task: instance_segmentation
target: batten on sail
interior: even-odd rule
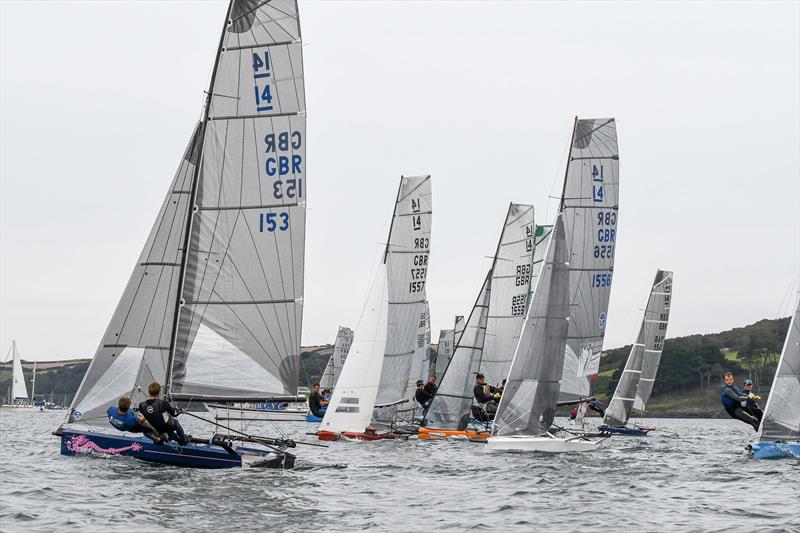
[[[401,178],[384,256],[387,273],[389,297],[387,341],[377,399],[377,405],[389,405],[408,400],[413,389],[412,368],[414,377],[419,375],[419,368],[414,365],[419,319],[426,306],[426,282],[430,249],[432,209],[430,176],[405,177]],[[374,419],[384,422],[391,422],[395,417],[396,410],[391,408],[375,409]]]
[[[628,421],[632,408],[643,412],[651,395],[661,356],[668,323],[671,305],[673,277],[673,272],[658,270],[651,288],[641,324],[613,396],[605,411],[604,424],[611,426],[624,426]]]
[[[597,373],[606,324],[617,236],[619,180],[619,159],[615,119],[576,119],[567,166],[560,208],[563,218],[567,242],[570,277],[570,316],[561,386],[561,398],[568,399],[587,396],[590,391],[590,376]]]

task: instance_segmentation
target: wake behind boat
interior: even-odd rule
[[[160,445],[131,433],[111,433],[106,410],[125,395],[136,404],[144,398],[149,382],[165,383],[166,399],[196,405],[205,402],[269,402],[297,391],[303,304],[306,194],[305,159],[305,94],[298,8],[294,0],[279,0],[255,4],[247,0],[233,0],[229,5],[204,106],[202,121],[197,125],[134,271],[72,404],[67,421],[55,433],[61,437],[61,454],[129,455],[141,460],[185,466],[216,468],[247,465],[291,468],[295,457],[286,450],[296,445],[292,440],[227,431],[179,445],[172,442]],[[200,418],[217,428],[220,424]]]

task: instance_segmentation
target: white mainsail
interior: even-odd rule
[[[22,400],[25,401],[29,400],[28,393],[20,358],[17,349],[15,340],[12,340],[11,352],[12,364],[12,386],[11,395],[12,401]]]
[[[306,173],[305,168],[305,99],[298,8],[294,0],[264,2],[233,0],[229,7],[207,95],[203,119],[197,126],[147,241],[106,332],[77,393],[70,412],[70,422],[104,419],[106,407],[124,393],[139,402],[151,381],[163,382],[170,397],[196,400],[255,399],[297,391],[304,275]]]
[[[617,236],[619,177],[619,160],[615,119],[576,119],[570,150],[560,208],[563,219],[568,249],[570,304],[569,330],[561,382],[561,396],[565,399],[588,396],[590,390],[590,376],[597,374],[606,324]]]
[[[507,380],[492,426],[492,436],[509,436],[513,435],[534,436],[546,434],[554,418],[559,391],[559,383],[562,370],[568,326],[569,302],[569,273],[564,225],[560,213],[554,225],[551,238],[547,247],[544,265],[538,278],[516,349]]]
[[[790,323],[781,355],[767,401],[758,434],[757,441],[764,441],[773,442],[800,441],[800,297],[797,307]]]
[[[407,389],[407,393],[415,389],[415,384],[417,380],[421,380],[425,381],[430,377],[429,370],[431,362],[431,342],[430,307],[427,300],[423,309],[420,315],[417,330],[414,362]]]
[[[636,409],[643,413],[652,391],[662,352],[670,313],[673,281],[673,272],[658,270],[651,288],[641,324],[613,396],[605,412],[604,423],[611,426],[623,426],[627,423],[632,409]]]
[[[430,176],[408,177],[403,176],[400,182],[384,258],[387,272],[389,299],[387,343],[378,392],[377,405],[394,404],[410,397],[409,383],[415,358],[415,349],[420,317],[426,306],[426,282],[430,246],[432,209]],[[395,417],[395,409],[375,409],[374,419],[387,422]]]
[[[333,389],[335,387],[349,351],[353,340],[353,331],[349,328],[340,326],[338,329],[333,351],[327,363],[319,384],[323,390],[327,388]]]
[[[389,303],[389,295],[386,264],[381,263],[372,286],[363,312],[355,331],[349,353],[320,426],[320,430],[335,432],[353,432],[362,433],[370,424],[377,395],[387,342]]]

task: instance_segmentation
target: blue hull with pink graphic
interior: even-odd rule
[[[231,468],[250,466],[289,468],[293,466],[294,456],[260,449],[239,447],[235,449],[228,445],[189,443],[183,447],[174,442],[158,445],[144,436],[116,435],[68,429],[63,429],[61,435],[61,454],[68,456],[80,455],[127,456],[149,462],[196,468]]]

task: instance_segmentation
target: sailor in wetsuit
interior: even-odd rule
[[[424,386],[424,382],[421,380],[417,380],[416,384],[415,399],[425,410],[430,406],[433,399],[433,395],[429,393]]]
[[[476,384],[473,389],[474,397],[478,403],[487,414],[492,414],[496,413],[501,395],[499,389],[487,384],[483,374],[479,373],[476,376]]]
[[[172,406],[168,401],[157,398],[161,391],[160,383],[154,382],[149,385],[148,390],[149,396],[147,400],[140,403],[139,410],[145,418],[158,432],[181,445],[187,445],[189,440],[182,427],[175,417],[179,415],[181,411]]]
[[[136,414],[130,409],[131,403],[130,397],[122,396],[118,401],[118,405],[109,407],[107,413],[111,425],[122,432],[142,433],[157,444],[161,444],[163,440],[153,426],[147,422],[145,418],[140,414]]]
[[[320,383],[315,383],[308,400],[309,409],[315,417],[322,418],[326,411],[329,402],[324,400],[323,396],[320,393]]]
[[[743,395],[741,391],[734,385],[734,378],[732,372],[727,372],[724,377],[725,384],[721,389],[721,401],[726,411],[731,417],[742,421],[751,425],[757,432],[759,427],[759,420],[743,410],[742,405],[746,405],[747,399],[755,399],[755,395],[751,393],[748,395]]]
[[[745,412],[758,419],[760,423],[763,416],[763,410],[758,406],[757,400],[761,400],[761,397],[755,394],[751,400],[750,395],[752,395],[753,382],[749,379],[744,381],[743,390],[743,395],[749,396],[747,401],[741,404],[742,408]]]

